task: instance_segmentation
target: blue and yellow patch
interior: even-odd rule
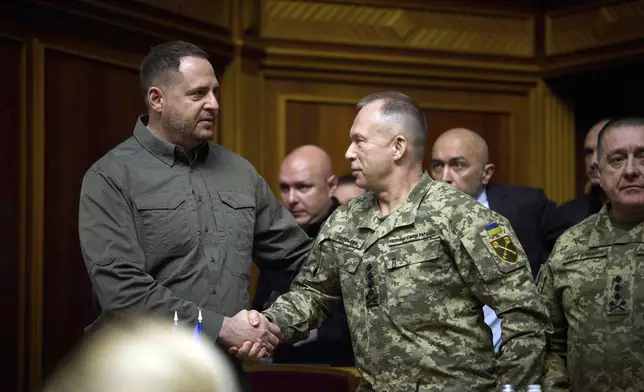
[[[489,236],[493,236],[502,232],[502,230],[500,226],[499,226],[497,222],[494,222],[484,227],[487,233]]]

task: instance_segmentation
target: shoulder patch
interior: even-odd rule
[[[490,244],[497,255],[503,260],[511,264],[516,264],[518,257],[518,252],[516,247],[509,235],[504,235],[498,238],[490,240]]]
[[[516,264],[518,260],[519,256],[518,250],[511,237],[498,222],[493,222],[487,225],[486,224],[484,231],[487,236],[487,241],[490,246],[490,248],[500,260],[510,264]]]

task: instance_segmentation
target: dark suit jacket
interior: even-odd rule
[[[556,204],[548,199],[541,189],[529,187],[504,184],[489,184],[486,189],[490,209],[494,210],[508,219],[527,255],[534,277],[536,277],[541,265],[545,263],[558,237],[567,229],[565,221],[558,212]]]
[[[565,219],[567,228],[574,226],[591,215],[599,212],[603,204],[599,195],[602,189],[593,189],[590,193],[569,201],[563,204],[559,208],[559,214]]]

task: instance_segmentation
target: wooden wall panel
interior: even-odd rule
[[[0,155],[0,178],[2,189],[0,193],[0,248],[2,252],[0,259],[0,306],[2,317],[0,324],[0,336],[17,337],[21,335],[21,322],[22,318],[21,299],[20,237],[21,225],[21,169],[21,131],[24,131],[24,106],[26,90],[24,74],[25,68],[24,43],[16,40],[0,37],[0,85],[2,89],[0,96]],[[18,389],[20,339],[14,338],[3,342],[0,352],[0,379],[4,390],[14,390]]]
[[[513,149],[511,142],[510,125],[511,117],[506,113],[489,113],[472,111],[438,110],[426,110],[428,126],[428,144],[425,159],[425,167],[428,172],[431,168],[431,149],[438,136],[445,131],[457,127],[470,129],[480,134],[488,142],[490,162],[495,164],[496,168],[492,181],[510,183],[516,180],[511,176]]]
[[[376,91],[392,89],[392,86],[369,86],[310,81],[306,82],[268,79],[265,83],[266,98],[264,111],[266,118],[265,128],[267,133],[277,135],[268,144],[263,173],[273,188],[277,191],[277,176],[280,162],[287,153],[303,144],[316,144],[326,150],[332,158],[335,172],[341,175],[349,170],[344,154],[349,144],[349,130],[356,113],[355,104],[363,97]],[[455,127],[466,127],[478,132],[489,142],[492,161],[497,164],[497,172],[494,177],[494,181],[533,185],[529,173],[531,169],[530,153],[515,154],[527,148],[519,140],[530,132],[527,119],[529,96],[525,95],[494,92],[468,91],[465,85],[461,91],[417,88],[399,85],[398,90],[411,96],[424,108],[428,122],[428,147],[425,163],[426,170],[430,167],[431,146],[440,133]]]
[[[350,174],[350,168],[348,162],[344,156],[350,143],[349,132],[356,113],[355,105],[345,104],[302,102],[287,102],[286,111],[286,117],[285,140],[287,153],[304,144],[311,144],[318,145],[330,155],[332,162],[335,175]]]
[[[285,152],[287,153],[304,144],[312,144],[320,146],[329,154],[332,160],[334,171],[337,175],[347,174],[351,171],[348,162],[345,158],[345,154],[350,142],[349,131],[357,111],[354,104],[340,104],[290,101],[286,103]],[[471,129],[481,134],[488,142],[490,153],[490,161],[498,165],[493,181],[506,182],[511,181],[510,170],[512,155],[510,128],[510,116],[503,113],[487,113],[449,110],[427,109],[425,113],[428,124],[427,148],[425,158],[424,166],[427,171],[431,168],[431,149],[434,142],[439,135],[446,130],[453,128],[460,127]]]
[[[49,49],[46,53],[45,94],[46,109],[45,114],[46,141],[45,148],[45,183],[46,187],[44,249],[44,283],[43,376],[47,376],[61,358],[83,334],[83,329],[96,317],[92,307],[91,287],[82,257],[78,237],[78,202],[82,177],[91,164],[112,148],[131,135],[137,116],[145,111],[138,83],[138,70]]]

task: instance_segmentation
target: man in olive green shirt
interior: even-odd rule
[[[599,133],[597,155],[600,184],[609,201],[598,213],[590,216],[572,228],[559,238],[549,260],[539,274],[538,285],[549,307],[554,333],[548,336],[545,376],[543,382],[545,391],[644,391],[644,119],[638,118],[610,120]]]
[[[311,242],[286,209],[279,203],[251,164],[241,157],[211,142],[218,109],[216,95],[219,85],[205,52],[190,43],[170,42],[153,48],[141,64],[141,84],[149,112],[137,120],[133,136],[109,152],[89,168],[83,179],[79,210],[79,236],[85,262],[101,312],[101,318],[112,313],[127,312],[153,312],[167,317],[170,329],[175,310],[181,322],[195,324],[200,310],[203,317],[203,332],[226,347],[243,345],[248,340],[255,356],[263,357],[279,342],[279,329],[264,320],[260,328],[249,327],[245,313],[249,303],[248,293],[252,259],[262,268],[287,269],[296,270],[310,251]]]
[[[364,98],[358,106],[360,110],[350,131],[351,143],[346,153],[358,185],[370,191],[337,209],[323,226],[307,261],[288,292],[280,297],[264,314],[281,327],[285,341],[297,341],[307,336],[308,330],[319,326],[340,300],[344,301],[358,369],[363,377],[359,391],[398,392],[495,391],[503,384],[513,384],[518,391],[525,391],[529,384],[537,383],[542,373],[545,350],[545,332],[549,327],[546,309],[539,296],[524,252],[507,220],[450,185],[432,180],[422,168],[426,137],[426,121],[416,102],[401,93],[379,93]],[[483,304],[490,306],[504,322],[503,340],[496,370],[491,331],[484,323]]]

